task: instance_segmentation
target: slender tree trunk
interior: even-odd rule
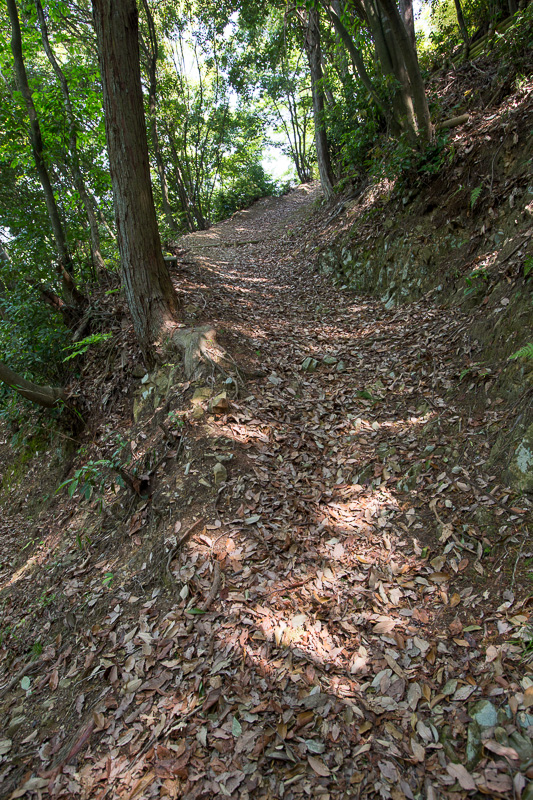
[[[354,71],[359,77],[363,85],[367,90],[379,111],[385,120],[390,119],[392,113],[392,109],[386,109],[381,99],[374,88],[370,77],[366,69],[362,55],[356,47],[352,38],[336,11],[326,2],[324,4],[337,33],[347,50],[351,60]]]
[[[315,142],[320,180],[323,192],[327,199],[332,197],[334,181],[324,116],[325,105],[324,101],[323,78],[320,49],[320,35],[318,13],[314,8],[307,12],[305,35],[305,46],[310,68],[312,89],[315,135]]]
[[[138,35],[138,15],[135,0],[92,0],[93,11],[102,79],[107,141],[124,286],[136,334],[144,355],[149,365],[155,364],[155,344],[172,327],[178,303],[168,271],[163,259],[150,179],[148,150],[140,73]]]
[[[24,99],[30,122],[30,141],[35,165],[41,183],[57,249],[60,265],[70,273],[73,273],[73,265],[47,169],[44,161],[42,137],[39,122],[28,81],[23,58],[21,32],[17,8],[15,0],[6,0],[12,30],[11,43],[17,82]]]
[[[0,380],[9,386],[28,400],[46,408],[54,408],[64,397],[64,390],[60,388],[47,386],[41,386],[25,379],[5,365],[4,363],[0,362]]]
[[[170,203],[164,161],[161,152],[157,122],[157,70],[158,44],[153,17],[147,0],[141,0],[147,20],[149,39],[149,45],[143,47],[148,77],[149,95],[149,126],[153,149],[159,178],[162,200],[163,211],[167,225],[173,232],[178,233],[178,226],[174,218]]]
[[[71,170],[75,187],[79,195],[88,221],[91,241],[91,254],[94,268],[105,269],[105,264],[101,254],[99,229],[81,170],[77,144],[77,124],[72,106],[68,84],[64,74],[54,54],[49,41],[47,25],[40,0],[34,0],[36,8],[45,52],[59,82],[64,102],[68,122],[69,138],[69,147],[71,159]]]
[[[414,21],[413,0],[399,0],[400,13],[413,48],[416,48],[416,39]]]
[[[417,127],[407,74],[401,55],[391,38],[391,32],[387,22],[380,8],[376,5],[375,0],[363,0],[365,15],[369,25],[374,42],[377,58],[385,75],[390,75],[396,78],[399,88],[393,92],[392,102],[393,112],[391,129],[394,135],[398,135],[402,131],[406,131],[412,142],[416,143],[417,133]]]
[[[433,134],[433,130],[424,86],[417,58],[416,48],[412,46],[408,33],[397,8],[394,0],[377,0],[390,22],[392,34],[403,59],[408,75],[418,127],[418,133],[422,142],[429,142]]]
[[[174,136],[168,125],[165,127],[171,150],[172,155],[172,159],[176,174],[176,183],[182,209],[185,215],[186,224],[189,231],[200,230],[204,230],[208,228],[207,223],[201,211],[191,198],[194,196],[194,188],[190,186],[190,182],[184,174],[180,158]]]
[[[470,46],[470,39],[464,17],[462,6],[460,0],[454,0],[459,28],[464,42],[464,60],[468,59],[469,50]]]

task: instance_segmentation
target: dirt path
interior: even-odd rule
[[[517,568],[528,553],[525,503],[516,500],[485,465],[490,427],[500,424],[498,406],[483,415],[452,400],[469,360],[468,320],[459,313],[415,305],[391,311],[340,289],[314,273],[302,246],[311,225],[316,189],[304,187],[281,199],[267,199],[207,232],[186,237],[179,284],[189,316],[214,323],[229,351],[265,374],[241,387],[226,414],[188,422],[207,459],[218,454],[228,476],[218,492],[205,480],[204,521],[166,566],[176,584],[175,598],[147,578],[153,553],[133,572],[126,571],[150,510],[145,504],[127,523],[125,561],[110,567],[110,532],[71,559],[56,578],[66,599],[61,611],[71,628],[46,649],[25,700],[18,685],[0,688],[12,697],[6,734],[0,736],[0,782],[11,788],[2,797],[155,798],[365,798],[510,797],[527,783],[531,756],[531,672],[520,637],[528,639],[528,593]],[[18,742],[16,723],[32,704],[35,726]],[[183,537],[173,515],[157,498],[158,512]],[[184,472],[193,481],[198,463],[191,459]]]
[[[494,724],[506,725],[501,740],[533,723],[522,695],[528,684],[519,644],[508,642],[524,628],[523,604],[515,603],[517,556],[494,545],[509,540],[522,552],[526,542],[525,508],[515,507],[508,491],[485,466],[490,426],[500,423],[497,409],[484,415],[451,402],[473,345],[465,333],[469,323],[463,314],[415,305],[387,312],[381,305],[338,290],[312,272],[298,248],[299,237],[305,237],[314,191],[300,190],[279,201],[265,201],[205,234],[186,237],[207,281],[205,316],[254,349],[267,378],[249,386],[218,430],[245,449],[252,471],[230,488],[239,501],[242,526],[227,560],[228,623],[240,646],[249,717],[237,715],[239,764],[251,757],[240,792],[249,784],[251,796],[411,797],[460,796],[465,790],[510,796],[512,771],[494,740]],[[481,738],[490,741],[482,754]]]

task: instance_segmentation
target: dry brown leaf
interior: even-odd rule
[[[447,765],[447,770],[448,774],[457,780],[462,788],[467,791],[474,791],[476,788],[476,784],[472,776],[463,765],[451,763]]]
[[[523,700],[523,704],[525,708],[530,708],[533,704],[533,685],[527,687],[524,693]]]
[[[314,771],[320,776],[324,777],[328,777],[331,773],[328,767],[324,764],[322,760],[314,756],[308,756],[308,762]]]

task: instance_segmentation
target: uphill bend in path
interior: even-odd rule
[[[454,747],[464,765],[468,720],[464,702],[480,701],[488,712],[496,706],[484,696],[490,691],[492,669],[485,659],[486,644],[495,642],[494,629],[478,624],[500,606],[504,570],[496,570],[489,581],[482,561],[484,529],[476,521],[475,510],[512,520],[512,510],[486,500],[506,492],[483,468],[487,445],[484,431],[470,426],[449,398],[463,346],[463,314],[416,304],[388,311],[381,304],[338,289],[314,271],[303,247],[313,211],[317,188],[302,187],[284,198],[265,200],[208,231],[184,237],[183,244],[192,255],[194,292],[202,294],[206,318],[253,349],[267,377],[246,385],[245,394],[210,430],[241,448],[249,467],[227,483],[227,518],[221,521],[235,541],[225,563],[224,625],[218,630],[214,661],[218,652],[232,666],[212,683],[241,698],[242,710],[231,731],[237,742],[234,756],[221,749],[225,777],[237,769],[242,797],[434,797],[455,790],[458,798],[466,786],[488,794],[495,785],[506,788],[510,778],[497,767],[472,773],[449,760]],[[211,790],[225,779],[210,770]],[[452,748],[444,749],[438,737],[454,739]],[[499,705],[507,698],[501,683],[498,690]],[[230,677],[240,659],[240,679]]]

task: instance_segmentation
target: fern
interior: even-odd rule
[[[70,344],[63,348],[65,350],[71,350],[72,352],[62,360],[64,363],[87,351],[91,345],[100,343],[109,339],[113,335],[110,333],[94,333],[75,343]]]
[[[525,358],[533,360],[533,343],[528,343],[513,354],[509,356],[509,360],[512,360],[520,358]]]
[[[470,208],[473,209],[480,195],[482,190],[482,186],[481,185],[479,186],[474,188],[471,193],[470,198]]]

